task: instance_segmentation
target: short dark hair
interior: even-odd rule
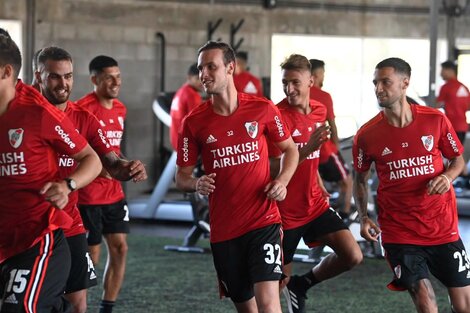
[[[99,55],[92,59],[89,65],[89,70],[90,74],[94,75],[102,72],[104,68],[113,67],[118,66],[118,62],[114,59],[111,57],[103,55]]]
[[[311,66],[309,61],[305,56],[298,54],[292,54],[284,60],[280,65],[282,70],[305,70],[311,72]]]
[[[14,76],[15,80],[17,79],[22,65],[22,59],[20,51],[16,44],[9,35],[5,35],[3,32],[0,35],[0,66],[5,66],[8,64],[12,66],[14,71]]]
[[[197,76],[199,75],[199,71],[197,65],[197,63],[193,63],[193,65],[192,63],[188,69],[188,70],[187,74],[191,76]]]
[[[208,42],[198,49],[198,55],[199,57],[200,53],[207,50],[218,49],[222,50],[223,54],[224,64],[226,65],[230,63],[231,62],[235,62],[235,53],[232,47],[228,44],[224,42],[218,41],[208,41]]]
[[[388,58],[383,60],[376,65],[376,69],[379,69],[387,67],[391,67],[397,72],[406,75],[408,78],[411,77],[411,68],[409,64],[401,58],[393,57],[392,58]]]
[[[448,60],[446,61],[442,63],[441,62],[441,67],[445,69],[450,69],[454,71],[456,74],[457,72],[457,68],[458,68],[456,63],[450,60]]]
[[[11,38],[11,37],[8,31],[2,28],[0,28],[0,35],[1,35]]]
[[[246,63],[248,60],[248,52],[244,51],[238,51],[236,54],[236,58],[239,59],[241,59],[245,61]]]
[[[312,72],[320,68],[323,68],[323,70],[325,66],[325,62],[321,60],[317,59],[310,59],[309,61],[311,66],[311,70]]]
[[[41,65],[45,65],[45,64],[48,60],[57,61],[68,61],[72,62],[72,58],[70,54],[65,50],[61,48],[53,46],[49,46],[51,47],[46,47],[42,49],[39,51],[39,55],[37,57],[37,66]]]

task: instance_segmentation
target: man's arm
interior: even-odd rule
[[[135,182],[139,182],[143,181],[147,179],[147,175],[144,164],[139,160],[127,160],[118,156],[113,150],[102,157],[103,166],[113,178],[122,181],[127,181],[131,179]]]
[[[288,139],[281,142],[276,143],[277,147],[283,152],[279,173],[276,178],[269,183],[265,188],[264,191],[267,192],[267,197],[273,200],[281,201],[284,200],[287,193],[286,187],[294,173],[297,167],[299,159],[299,153],[295,144],[290,136]]]
[[[315,130],[311,135],[309,140],[306,145],[299,149],[299,163],[303,162],[310,154],[319,149],[322,144],[328,140],[328,136],[330,135],[330,127],[326,125],[323,125]]]
[[[193,173],[195,166],[191,166],[183,167],[177,166],[175,177],[176,183],[177,188],[184,191],[189,192],[194,192],[196,191],[202,195],[208,195],[215,190],[215,178],[216,174],[214,173],[208,175],[204,175],[199,178],[194,177]]]
[[[329,129],[331,133],[331,139],[333,142],[338,148],[339,150],[339,140],[336,123],[334,118],[332,119],[327,119],[328,123],[330,127],[330,129]]]
[[[79,153],[70,156],[77,161],[78,165],[74,171],[67,177],[75,181],[77,189],[84,187],[96,178],[102,169],[102,165],[99,158],[94,150],[87,144]],[[65,179],[58,182],[47,182],[40,191],[41,194],[45,195],[46,200],[56,207],[62,209],[68,202],[68,195],[71,191],[67,185]]]
[[[369,175],[370,170],[366,172],[356,172],[354,176],[353,194],[354,196],[355,202],[359,215],[361,227],[361,236],[365,239],[369,241],[377,241],[379,235],[381,231],[379,227],[368,217],[368,212],[367,208],[368,202],[368,193],[367,182]]]
[[[435,177],[429,181],[428,186],[428,194],[432,195],[435,194],[443,194],[449,190],[453,180],[461,173],[465,165],[465,162],[462,155],[449,160],[449,164],[446,170],[441,174]]]

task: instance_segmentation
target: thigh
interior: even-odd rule
[[[2,263],[1,270],[3,289],[2,305],[0,312],[4,313],[17,312],[64,312],[67,306],[62,297],[70,268],[70,252],[62,230],[56,230],[45,235],[40,242],[31,248],[18,255],[11,258]]]
[[[388,284],[388,288],[392,290],[399,291],[408,290],[419,281],[423,279],[429,279],[429,271],[426,254],[421,246],[393,244],[384,244],[385,256],[394,274],[394,280]]]
[[[98,205],[79,205],[80,213],[85,227],[87,231],[87,240],[89,245],[97,245],[101,243],[102,239],[102,233],[103,229],[102,220],[102,207]]]
[[[430,272],[447,287],[464,287],[470,285],[470,262],[469,257],[461,240],[459,239],[458,241],[446,244],[426,248],[426,252],[428,253],[428,261]]]
[[[103,230],[103,234],[125,233],[129,233],[130,229],[129,224],[129,212],[127,204],[125,200],[124,200],[108,205],[103,206],[102,216]]]
[[[282,240],[283,254],[283,263],[285,264],[289,264],[292,262],[294,254],[301,239],[305,230],[306,226],[305,225],[300,227],[292,229],[286,230],[284,231]]]
[[[330,208],[308,224],[308,226],[303,235],[303,238],[308,247],[314,247],[320,244],[327,244],[321,239],[325,239],[325,236],[332,233],[335,233],[342,230],[348,230],[347,226],[335,210]]]
[[[249,276],[248,266],[246,260],[247,254],[247,250],[242,243],[243,241],[239,237],[234,239],[226,241],[214,243],[211,243],[211,247],[215,269],[217,273],[219,284],[219,292],[221,297],[230,297],[234,303],[243,303],[254,297],[253,286]]]
[[[80,234],[72,237],[67,237],[67,241],[70,249],[71,257],[71,268],[66,287],[65,293],[71,293],[97,285],[97,279],[93,263],[88,252],[88,246],[85,234]]]

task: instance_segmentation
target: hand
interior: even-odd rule
[[[46,183],[40,191],[40,194],[44,195],[46,200],[50,202],[53,206],[59,209],[63,209],[67,205],[68,201],[68,195],[70,191],[65,181],[58,182],[50,182]]]
[[[280,201],[284,200],[287,194],[287,189],[285,185],[278,180],[274,180],[270,182],[269,182],[264,189],[264,190],[267,194],[268,199],[274,200],[276,201]]]
[[[132,181],[135,183],[143,181],[147,179],[148,177],[146,172],[145,165],[139,160],[132,160],[128,162],[129,174],[129,176],[132,177]]]
[[[451,180],[444,174],[440,174],[428,182],[427,187],[427,193],[430,195],[438,194],[442,194],[446,192],[450,189],[451,184]]]
[[[315,151],[319,149],[322,144],[328,140],[331,133],[330,128],[331,127],[327,125],[323,125],[319,127],[315,129],[315,130],[311,135],[309,140],[307,144],[312,147],[313,151]]]
[[[362,237],[368,241],[373,241],[377,242],[379,236],[381,232],[380,228],[368,217],[362,217],[361,220],[361,229],[360,233]]]
[[[213,192],[214,192],[215,188],[215,179],[214,179],[216,176],[215,172],[210,174],[201,176],[198,180],[197,178],[195,189],[199,194],[207,196]]]

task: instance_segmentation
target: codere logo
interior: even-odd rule
[[[451,145],[454,152],[459,153],[459,152],[456,141],[454,140],[452,135],[451,133],[447,133],[447,137],[449,141],[449,142]]]
[[[69,134],[64,131],[61,127],[62,126],[56,125],[55,128],[56,131],[59,135],[64,141],[71,149],[74,149],[76,145],[75,144],[69,137]]]
[[[183,160],[184,162],[188,162],[189,158],[189,151],[188,146],[189,148],[188,139],[189,138],[185,137],[183,139],[183,149],[182,147],[183,155]]]
[[[278,116],[276,115],[274,118],[275,121],[277,126],[280,137],[284,137],[285,133],[284,134],[283,126]]]

